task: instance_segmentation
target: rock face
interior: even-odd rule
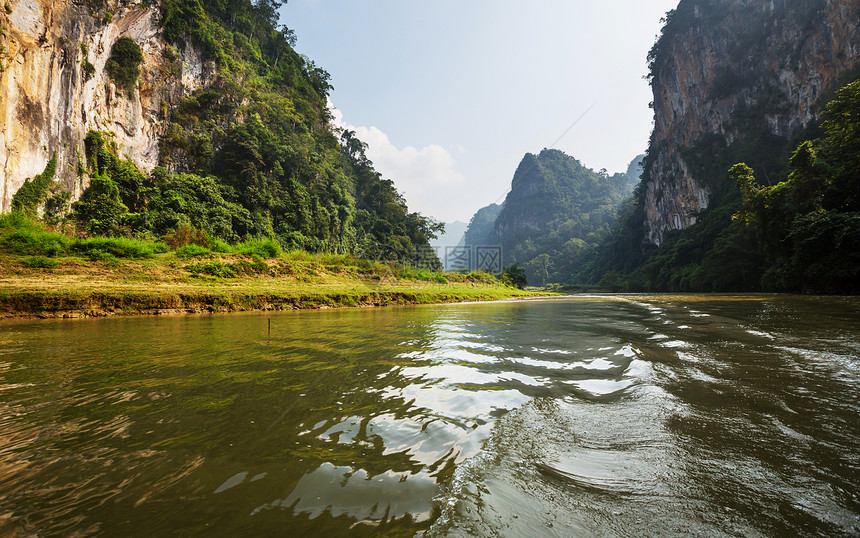
[[[645,169],[646,240],[659,246],[666,231],[685,228],[695,223],[697,211],[708,208],[713,188],[694,173],[684,156],[685,151],[702,144],[705,136],[723,145],[742,144],[755,136],[777,136],[785,141],[817,119],[822,97],[841,81],[840,76],[857,69],[860,61],[860,0],[682,0],[677,10],[670,14],[662,36],[649,56],[654,97],[655,124]]]
[[[158,164],[160,137],[166,127],[166,111],[189,92],[210,83],[214,75],[214,64],[205,62],[192,46],[178,51],[164,42],[160,26],[160,10],[150,2],[124,1],[109,3],[100,12],[92,12],[86,3],[63,0],[6,0],[6,10],[0,9],[0,186],[0,211],[9,212],[12,196],[25,180],[41,172],[55,150],[58,156],[57,178],[77,200],[88,181],[78,175],[78,161],[84,150],[83,139],[90,129],[112,134],[121,156],[125,156],[147,171]],[[121,37],[130,37],[141,47],[144,57],[136,90],[132,96],[114,85],[104,70],[113,45]]]

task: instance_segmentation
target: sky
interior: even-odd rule
[[[605,169],[610,173],[625,171],[630,161],[645,151],[652,126],[651,92],[646,79],[646,56],[662,26],[660,20],[679,0],[450,0],[289,0],[281,9],[281,22],[296,32],[298,50],[331,74],[333,115],[337,124],[356,131],[376,169],[402,192],[411,210],[445,222],[468,221],[478,208],[503,200],[517,166],[526,153],[538,153],[547,146],[562,150],[595,170]]]

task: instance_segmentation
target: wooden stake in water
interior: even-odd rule
[[[272,335],[271,334],[271,320],[269,317],[268,322],[268,336]]]

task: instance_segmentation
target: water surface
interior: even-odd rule
[[[0,327],[0,535],[320,535],[533,536],[726,535],[730,536],[853,535],[860,533],[860,300],[840,298],[689,296],[623,296],[362,310],[4,323]]]

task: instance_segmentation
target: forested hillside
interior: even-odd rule
[[[478,210],[473,216],[464,235],[463,244],[470,247],[498,245],[498,236],[496,230],[496,221],[505,204],[491,204]]]
[[[414,262],[426,257],[431,265],[439,264],[428,247],[428,240],[440,227],[423,216],[410,212],[391,181],[382,178],[364,154],[364,146],[351,132],[339,133],[333,128],[327,104],[330,76],[311,60],[294,52],[295,36],[287,27],[277,27],[279,2],[269,0],[224,2],[189,0],[164,0],[161,4],[163,36],[170,44],[162,60],[165,71],[182,77],[182,65],[174,51],[195,47],[215,68],[215,78],[175,106],[161,110],[167,127],[161,143],[159,167],[145,174],[133,162],[123,159],[110,131],[89,133],[77,167],[81,182],[90,184],[77,203],[69,204],[71,196],[34,180],[24,185],[13,205],[35,215],[45,203],[49,220],[77,225],[80,233],[159,236],[182,227],[197,229],[225,241],[262,237],[277,239],[285,248],[322,252],[350,252]],[[125,91],[115,98],[130,99],[134,94],[142,56],[139,45],[131,38],[117,40],[106,67],[114,84]],[[88,0],[93,16],[98,17],[108,8],[101,0]]]
[[[502,246],[505,265],[516,263],[525,268],[530,285],[539,285],[564,281],[593,248],[609,231],[616,218],[619,205],[632,188],[632,182],[625,173],[610,176],[604,171],[596,172],[584,166],[577,160],[558,150],[545,149],[538,155],[526,154],[513,177],[511,189],[502,207],[493,205],[483,209],[476,214],[466,235],[466,244],[497,244]],[[488,224],[498,211],[491,228]]]

